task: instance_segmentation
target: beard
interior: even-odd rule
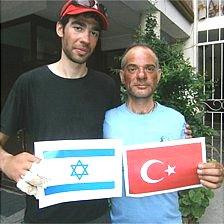
[[[89,53],[85,55],[81,55],[79,56],[78,54],[74,54],[72,51],[67,49],[68,48],[63,48],[63,51],[67,58],[71,61],[78,64],[82,64],[86,63],[86,62],[90,56],[91,56],[92,52],[89,52]]]

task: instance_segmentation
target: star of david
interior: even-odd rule
[[[83,164],[79,159],[78,161],[74,166],[73,164],[71,165],[72,169],[72,171],[71,176],[75,176],[80,180],[84,175],[88,175],[87,169],[88,165],[87,164]]]

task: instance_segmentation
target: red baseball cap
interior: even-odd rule
[[[109,25],[107,16],[106,12],[106,8],[101,4],[100,4],[95,0],[89,0],[87,1],[79,0],[73,1],[75,0],[68,0],[62,8],[60,14],[60,18],[64,17],[66,15],[76,15],[84,13],[91,12],[96,13],[99,17],[102,23],[102,28],[103,30],[107,30]]]

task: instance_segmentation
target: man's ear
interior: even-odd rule
[[[124,84],[124,71],[122,70],[121,69],[119,73],[120,77],[121,83]]]
[[[158,84],[161,78],[162,72],[160,68],[157,72],[157,84]]]
[[[60,38],[63,37],[64,32],[64,28],[62,24],[59,22],[57,22],[56,27],[56,32],[57,34]]]

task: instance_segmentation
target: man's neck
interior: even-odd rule
[[[156,101],[155,103],[154,100],[150,99],[151,100],[140,100],[136,101],[128,100],[126,103],[128,109],[134,113],[139,114],[147,114],[151,112],[155,109],[156,105]]]
[[[57,62],[49,65],[50,70],[54,73],[54,74],[64,78],[73,79],[77,79],[83,77],[87,74],[88,70],[87,66],[86,68],[86,63],[82,64],[73,63],[69,62],[65,62],[61,60],[60,60]]]

